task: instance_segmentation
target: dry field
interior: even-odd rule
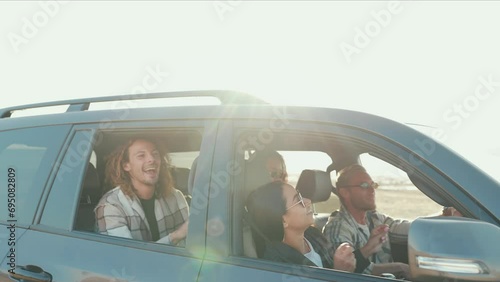
[[[441,213],[442,207],[430,199],[418,190],[392,190],[376,189],[376,196],[377,210],[394,218],[402,218],[411,220],[421,216],[437,215]],[[316,212],[330,212],[339,208],[339,200],[333,193],[328,201],[315,204]]]

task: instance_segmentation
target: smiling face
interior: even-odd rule
[[[364,188],[357,186],[364,182],[371,184],[374,182],[366,172],[358,171],[354,172],[348,183],[350,187],[346,188],[341,188],[344,199],[348,205],[357,210],[362,211],[368,211],[376,209],[375,196],[375,189],[371,186]]]
[[[310,200],[306,198],[303,198],[303,204],[299,203],[300,199],[298,192],[291,186],[287,184],[283,184],[282,192],[286,205],[287,210],[283,216],[283,220],[287,228],[295,229],[299,231],[305,231],[308,227],[314,223],[312,204]]]
[[[139,197],[144,194],[148,195],[153,193],[159,178],[161,161],[161,156],[155,145],[149,141],[141,139],[137,139],[128,149],[128,161],[123,164],[123,169],[128,172],[133,185],[136,190]]]

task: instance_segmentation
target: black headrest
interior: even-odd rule
[[[190,169],[186,168],[176,167],[172,167],[170,171],[175,184],[175,188],[179,190],[185,195],[189,195],[188,184],[190,172]]]
[[[88,201],[89,199],[94,205],[100,198],[102,193],[98,174],[96,169],[92,163],[89,163],[88,165],[83,184],[83,189],[82,193],[86,196],[84,197],[89,197]]]
[[[310,199],[313,203],[320,202],[328,200],[331,194],[333,187],[331,181],[330,176],[327,172],[318,170],[303,170],[299,177],[296,187],[297,191],[300,192],[303,197]]]
[[[101,184],[99,181],[99,176],[96,169],[92,163],[89,163],[87,167],[87,171],[85,174],[85,178],[83,181],[83,190],[86,191],[93,191],[100,190],[101,188]]]

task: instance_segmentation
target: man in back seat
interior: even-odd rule
[[[167,244],[183,244],[187,234],[188,222],[188,207],[183,193],[174,188],[172,178],[167,168],[165,156],[160,147],[152,140],[141,137],[129,139],[125,144],[118,147],[111,155],[108,160],[106,169],[107,179],[115,188],[104,194],[95,209],[95,213],[99,232],[103,234],[145,241],[152,241]]]
[[[266,159],[266,168],[270,176],[273,181],[278,181],[276,180],[282,181],[286,183],[288,183],[288,176],[286,168],[286,165],[283,156],[276,151],[264,151],[266,152],[261,152],[266,155],[264,155]]]

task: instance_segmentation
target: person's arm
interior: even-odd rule
[[[188,227],[188,221],[186,221],[177,229],[166,236],[155,242],[165,244],[171,244],[175,245],[180,241],[184,239],[187,235]]]
[[[389,230],[388,226],[384,224],[377,226],[371,231],[370,237],[368,241],[364,246],[359,249],[361,253],[365,258],[369,258],[372,254],[376,253],[381,250],[382,246],[382,245],[387,239],[387,234]]]
[[[167,235],[157,241],[157,243],[177,245],[180,241],[186,238],[188,230],[189,207],[182,192],[178,190],[173,190],[175,201],[184,221],[175,231],[171,232]]]
[[[97,225],[99,234],[102,234],[120,237],[126,238],[133,239],[132,235],[129,228],[127,224],[126,217],[123,211],[117,207],[113,205],[109,204],[104,204],[104,205],[97,207],[95,211]]]
[[[381,222],[389,226],[389,237],[390,241],[395,243],[400,242],[407,242],[409,230],[411,225],[411,221],[406,220],[402,219],[394,219],[389,216],[380,213],[376,213],[376,215]]]
[[[390,228],[386,225],[379,225],[372,230],[370,237],[367,243],[362,247],[354,251],[354,254],[356,258],[356,266],[355,273],[361,273],[370,272],[372,268],[368,269],[368,267],[372,267],[372,263],[369,261],[369,257],[373,254],[378,252],[381,248],[383,243],[387,240],[387,233]]]
[[[332,244],[333,248],[333,252],[337,250],[342,244],[346,243],[353,247],[353,249],[356,245],[352,238],[355,238],[355,234],[353,232],[351,227],[345,222],[338,220],[332,219],[324,228],[323,232],[328,241]],[[356,266],[354,272],[361,273],[370,265],[370,261],[362,254],[360,248],[353,251],[355,258],[356,262]],[[334,263],[335,265],[335,258]]]
[[[454,216],[463,217],[463,215],[457,210],[453,207],[444,207],[442,213],[443,216]]]

